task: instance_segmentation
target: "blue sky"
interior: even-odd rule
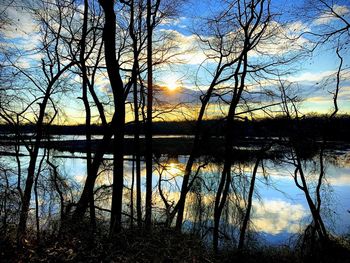
[[[197,97],[199,90],[205,91],[211,79],[210,72],[215,66],[215,62],[206,63],[204,67],[200,67],[201,63],[206,57],[194,33],[199,33],[198,27],[203,25],[205,18],[210,17],[223,7],[219,1],[197,1],[193,0],[184,2],[179,11],[178,16],[167,19],[160,24],[156,33],[165,32],[172,34],[175,43],[178,47],[177,51],[183,53],[177,56],[171,65],[158,67],[155,72],[155,83],[165,88],[163,96],[171,101],[182,100],[191,101],[197,98],[189,98],[190,94]],[[286,81],[291,82],[297,87],[299,96],[304,100],[301,106],[302,111],[306,113],[314,112],[323,113],[328,113],[332,111],[332,93],[335,88],[334,77],[339,64],[339,60],[335,53],[334,45],[339,39],[345,43],[349,38],[349,32],[341,38],[335,37],[328,42],[316,48],[314,52],[306,54],[290,66],[290,74],[283,77]],[[342,26],[341,22],[322,10],[316,10],[312,13],[308,7],[310,1],[299,1],[271,0],[271,13],[276,14],[273,19],[274,26],[289,36],[297,36],[306,31],[321,33]],[[14,22],[2,31],[1,45],[7,45],[11,43],[21,50],[33,49],[39,42],[38,28],[29,13],[20,8],[9,7],[6,11]],[[350,113],[350,91],[349,50],[344,48],[340,51],[344,59],[339,97],[340,113]],[[78,101],[72,107],[72,103],[66,103],[71,99],[63,97],[62,104],[67,114],[79,122],[84,116],[82,103]],[[278,42],[273,46],[265,44],[263,48],[274,56],[279,52],[285,54],[296,51],[292,43]],[[331,3],[333,8],[350,22],[350,3],[344,0]],[[108,78],[101,76],[97,82],[98,91],[101,96],[108,95]],[[23,57],[18,61],[24,68],[30,66],[32,62],[40,59],[40,54],[33,54],[28,57]],[[298,39],[297,44],[304,47],[309,47],[315,38],[307,34]],[[179,86],[175,91],[169,92],[166,86]],[[265,83],[270,89],[275,88],[273,83]],[[73,93],[66,95],[77,98],[77,94]],[[260,59],[257,55],[251,54],[251,58]],[[182,90],[185,94],[179,95]]]
[[[302,59],[296,60],[292,67],[293,71],[290,75],[286,76],[287,80],[298,86],[299,94],[304,100],[302,104],[302,108],[305,113],[313,112],[324,113],[329,113],[333,108],[332,93],[335,89],[335,75],[338,68],[340,60],[336,55],[334,47],[337,41],[349,42],[349,34],[341,37],[337,36],[332,38],[326,43],[319,46],[311,53],[305,53]],[[342,27],[344,23],[330,15],[325,9],[321,10],[322,6],[315,5],[318,9],[311,11],[307,9],[310,5],[310,1],[271,1],[271,13],[277,14],[273,20],[286,30],[286,33],[289,29],[295,36],[307,31],[314,32],[318,34]],[[186,10],[180,18],[176,18],[172,21],[170,20],[165,24],[160,27],[166,30],[173,30],[179,35],[178,37],[183,43],[190,42],[194,32],[196,32],[196,26],[203,22],[202,18],[209,17],[218,9],[220,9],[220,4],[213,5],[213,1],[190,1],[183,8]],[[340,52],[344,59],[341,76],[340,95],[338,100],[341,113],[350,113],[350,91],[349,52],[345,47]],[[172,74],[178,76],[182,85],[185,81],[183,79],[192,73],[198,74],[200,78],[206,79],[207,72],[198,71],[198,62],[202,54],[199,53],[189,59],[191,65],[179,66],[177,72],[171,69]],[[328,1],[337,13],[341,14],[345,19],[350,20],[350,3],[347,1],[337,1],[337,3]],[[305,34],[301,43],[302,47],[312,47],[311,42],[319,39],[309,34]],[[166,73],[165,76],[159,79],[166,85]],[[193,80],[192,83],[186,83],[188,88],[193,88]],[[195,44],[186,44],[189,46],[195,46]],[[206,87],[204,83],[203,87],[204,91]],[[288,53],[288,49],[283,51]],[[212,80],[209,76],[208,81]]]

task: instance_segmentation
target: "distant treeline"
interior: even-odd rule
[[[317,116],[305,117],[297,121],[281,117],[250,120],[248,119],[235,121],[233,133],[237,136],[266,137],[288,137],[296,133],[300,136],[304,136],[310,138],[319,138],[324,137],[337,140],[350,140],[350,115],[344,115],[330,120],[324,117]],[[195,121],[170,121],[168,122],[155,122],[153,125],[153,135],[189,135],[193,134],[195,126]],[[85,135],[85,125],[51,125],[46,132],[47,134],[58,135]],[[205,120],[202,125],[202,132],[204,136],[224,136],[225,120],[219,119]],[[31,133],[35,131],[34,126],[28,125],[20,126],[20,133]],[[91,128],[94,135],[103,134],[103,127],[94,124]],[[11,127],[4,125],[0,125],[0,134],[13,133]],[[126,125],[126,134],[133,134],[134,128],[133,124]],[[141,134],[144,134],[144,128],[141,124]]]

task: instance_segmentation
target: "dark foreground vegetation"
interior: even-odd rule
[[[289,245],[269,246],[253,241],[250,246],[242,250],[232,249],[231,246],[223,247],[219,253],[214,253],[200,237],[189,233],[181,233],[172,228],[167,228],[156,226],[150,232],[138,228],[126,229],[111,238],[108,234],[108,228],[101,225],[97,231],[91,231],[91,227],[88,222],[82,222],[76,225],[56,233],[43,233],[39,242],[34,236],[30,236],[25,241],[25,246],[19,249],[10,233],[0,238],[0,245],[1,249],[0,256],[1,262],[124,262],[207,262],[218,263],[222,262],[253,263],[325,262],[344,263],[350,262],[350,241],[349,236],[330,240],[327,246],[322,247],[321,243],[310,243],[306,236],[301,236]]]

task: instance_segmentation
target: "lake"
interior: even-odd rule
[[[252,220],[250,224],[251,239],[272,245],[291,244],[312,220],[310,212],[303,192],[296,187],[293,177],[295,168],[288,160],[288,154],[277,158],[268,158],[263,160],[263,170],[261,164],[258,170],[252,210]],[[321,213],[328,229],[334,235],[348,234],[350,230],[350,146],[342,143],[337,143],[342,146],[334,149],[327,149],[325,156],[325,179],[322,185],[322,200]],[[202,156],[197,159],[194,172],[200,164],[207,163],[205,167],[201,169],[191,191],[188,193],[185,214],[184,228],[188,231],[196,233],[210,240],[210,230],[213,224],[213,213],[215,194],[221,174],[222,166],[220,159],[209,156]],[[155,221],[162,222],[166,220],[166,207],[159,193],[160,189],[171,207],[179,198],[183,172],[189,155],[160,154],[154,161],[153,192],[153,213]],[[223,212],[220,230],[223,234],[222,245],[234,243],[238,236],[237,219],[244,208],[254,164],[254,160],[243,161],[234,161],[232,168],[232,190],[229,196],[229,201]],[[82,189],[86,174],[86,162],[85,153],[51,150],[50,154],[53,163],[57,165],[60,176],[65,179],[66,189],[65,198],[71,202],[76,202]],[[106,153],[104,163],[97,181],[95,194],[98,217],[102,220],[110,218],[106,210],[110,209],[110,185],[112,181],[112,155]],[[47,192],[45,188],[50,187],[50,173],[46,166],[43,171],[38,184],[41,208],[40,212],[44,219],[41,223],[42,227],[49,225],[49,219],[58,216],[59,206],[58,198]],[[134,188],[134,199],[136,194],[135,185],[133,178],[133,156],[126,154],[124,163],[125,171],[124,186],[124,212],[130,214],[131,189]],[[310,191],[314,193],[319,173],[319,160],[317,155],[302,162],[307,179]],[[17,182],[16,172],[17,164],[14,156],[0,156],[1,165],[8,171],[11,185],[15,186]],[[21,168],[24,174],[29,160],[25,149],[21,146]],[[143,194],[145,189],[145,165],[142,161],[142,188]],[[9,150],[9,146],[1,146],[1,152]],[[125,224],[129,223],[129,217],[124,217]],[[44,155],[44,149],[40,149],[40,156]],[[74,138],[66,137],[59,137],[62,140]],[[35,207],[34,198],[31,207]],[[22,187],[24,187],[24,182],[22,177]]]

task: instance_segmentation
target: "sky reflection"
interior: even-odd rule
[[[287,238],[293,234],[299,233],[305,226],[311,222],[311,217],[304,195],[301,190],[297,188],[291,175],[294,170],[292,165],[281,162],[277,163],[265,160],[265,173],[263,174],[261,169],[258,170],[255,193],[253,201],[251,229],[269,236],[268,240],[272,240],[277,237]],[[350,228],[350,175],[350,163],[344,154],[334,158],[326,159],[326,181],[323,186],[323,194],[322,213],[328,228],[333,230],[334,234],[341,234],[349,232]],[[171,207],[177,202],[187,159],[187,156],[170,157],[162,156],[155,165],[153,181],[155,215],[164,220],[165,205],[159,194],[160,189]],[[186,205],[185,220],[189,222],[195,222],[198,218],[197,210],[201,207],[206,214],[204,219],[211,223],[213,218],[213,209],[218,180],[222,168],[220,164],[212,162],[200,170],[201,183],[196,185],[196,191],[189,192]],[[71,181],[78,183],[81,192],[86,176],[86,160],[82,158],[68,158],[72,157],[83,157],[83,154],[74,154],[66,152],[54,152],[57,156],[66,156],[55,158],[55,162],[59,167],[60,173],[70,177]],[[246,163],[236,164],[233,170],[233,181],[241,183],[243,188],[248,189],[254,164]],[[127,156],[124,163],[125,171],[124,190],[125,212],[130,213],[130,205],[132,177],[132,156]],[[112,179],[111,160],[106,160],[96,183],[96,187],[104,185],[111,185]],[[317,169],[311,165],[312,159],[304,164],[311,168],[306,169],[311,191],[314,183],[314,179],[317,174]],[[97,204],[105,209],[110,209],[110,198],[106,195]],[[15,169],[14,156],[4,156],[0,158]],[[141,167],[143,199],[145,190],[144,163]],[[227,223],[233,225],[237,222],[229,220],[235,216],[229,216]],[[234,200],[241,197],[230,195],[230,199]],[[20,158],[25,163],[28,157],[24,156]],[[245,207],[244,202],[239,200],[243,209]],[[198,167],[199,163],[195,164],[194,171]],[[231,207],[228,213],[234,213]]]

